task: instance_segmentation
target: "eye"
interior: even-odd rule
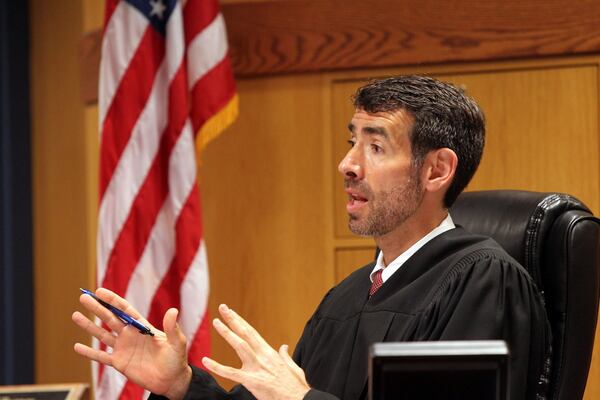
[[[354,147],[355,143],[355,140],[353,139],[348,140],[347,142],[350,146],[351,148]]]
[[[371,144],[371,150],[372,148],[373,152],[378,153],[382,152],[383,150],[379,145],[375,144]]]

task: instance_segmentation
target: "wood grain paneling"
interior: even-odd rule
[[[238,76],[246,76],[287,72],[300,72],[349,68],[368,68],[384,66],[457,61],[503,59],[514,57],[583,53],[600,50],[600,5],[584,0],[571,1],[553,0],[544,2],[542,7],[538,2],[516,0],[462,1],[458,7],[454,2],[411,0],[400,1],[388,0],[350,2],[343,0],[317,1],[297,1],[223,5],[223,13],[227,22],[234,68]]]
[[[219,0],[219,3],[222,4],[228,4],[247,3],[252,3],[270,1],[294,1],[292,0]]]
[[[569,193],[581,199],[597,214],[600,210],[600,171],[597,104],[597,83],[598,65],[593,63],[586,65],[570,65],[539,68],[508,67],[503,71],[496,70],[458,74],[433,73],[439,78],[464,87],[479,103],[486,114],[487,126],[486,148],[480,167],[468,189],[473,190],[508,188],[541,191],[555,191]],[[366,78],[353,81],[340,81],[333,84],[332,125],[338,128],[333,137],[333,160],[340,160],[348,149],[347,140],[349,135],[344,128],[352,116],[353,108],[348,100],[357,87],[364,82]],[[344,208],[347,196],[338,189],[335,193],[335,221],[336,237],[352,237],[347,227],[347,218]],[[335,177],[339,188],[342,184],[342,175]],[[396,73],[407,73],[403,70]]]
[[[91,340],[84,332],[74,327],[70,315],[78,307],[79,287],[86,286],[92,282],[92,267],[89,263],[90,248],[88,211],[96,198],[89,198],[87,168],[88,164],[87,143],[83,108],[79,95],[78,62],[75,50],[82,31],[81,4],[70,0],[44,1],[32,0],[30,4],[31,50],[31,75],[33,166],[34,259],[35,301],[35,374],[37,383],[89,381],[91,364],[71,350],[76,341],[87,343]],[[92,138],[97,143],[97,135]]]
[[[569,193],[581,199],[597,214],[600,210],[600,171],[598,125],[598,64],[592,65],[568,66],[540,69],[511,70],[491,74],[479,73],[460,75],[444,75],[440,78],[462,86],[479,102],[487,116],[486,148],[480,167],[468,189],[473,190],[508,188],[538,191],[552,191]]]
[[[598,59],[594,57],[495,62],[502,58],[581,53],[600,50],[599,5],[586,1],[549,0],[542,8],[535,2],[500,1],[478,2],[468,0],[461,6],[431,1],[326,2],[293,0],[248,2],[230,0],[224,4],[238,77],[253,75],[261,78],[237,79],[242,111],[237,122],[206,149],[200,170],[205,229],[211,277],[210,311],[214,317],[217,303],[227,303],[247,318],[275,346],[286,342],[293,347],[309,315],[329,287],[373,257],[373,241],[349,235],[340,176],[334,169],[348,147],[346,125],[352,113],[349,96],[365,78],[411,72],[430,73],[464,86],[483,106],[488,118],[488,143],[483,162],[470,190],[504,187],[572,192],[600,213],[598,105]],[[95,41],[82,58],[81,85],[74,50],[82,33],[98,27],[100,7],[93,0],[48,2],[32,1],[32,70],[36,299],[36,371],[39,383],[89,379],[89,363],[71,351],[72,342],[90,340],[70,324],[69,315],[77,306],[77,287],[93,282],[93,237],[95,232],[97,143],[96,107],[80,108],[78,89],[92,104],[96,99],[99,34],[92,34],[83,41]],[[600,353],[596,349],[585,398],[600,399]],[[237,357],[220,338],[214,336],[213,357],[230,365],[239,365]],[[421,64],[485,59],[494,62],[435,65]],[[313,74],[272,77],[271,73],[319,71]],[[385,69],[355,69],[388,65],[410,65]],[[321,71],[351,68],[341,72]]]
[[[399,1],[393,0],[359,1],[274,0],[270,1],[227,1],[221,7],[227,23],[233,66],[237,77],[261,76],[284,73],[440,63],[581,54],[600,51],[600,3],[587,0],[551,0],[542,2],[513,0],[493,0],[487,1],[465,0],[458,6],[454,2],[411,0]],[[83,36],[80,48],[82,61],[81,72],[85,79],[82,89],[82,97],[87,104],[97,100],[97,77],[100,52],[100,30]]]
[[[104,2],[93,0],[81,0],[83,16],[83,36],[78,45],[78,52],[80,68],[79,70],[80,78],[80,96],[85,104],[92,105],[97,102],[97,95],[99,79],[99,64],[101,49],[101,38],[100,34],[104,17]],[[89,93],[96,93],[93,99],[89,97]]]
[[[367,248],[340,248],[335,251],[335,262],[336,282],[339,282],[356,270],[356,269],[373,261],[375,253],[375,246]]]
[[[80,100],[87,105],[97,104],[99,77],[100,58],[101,48],[101,38],[99,29],[85,34],[78,45],[78,53],[81,67],[79,71],[81,82],[79,89]]]
[[[214,315],[217,304],[226,303],[237,310],[255,326],[274,347],[286,343],[293,349],[306,321],[323,295],[334,282],[333,255],[327,246],[327,215],[324,208],[325,198],[322,149],[324,140],[321,123],[323,110],[320,96],[321,81],[319,76],[301,76],[239,81],[240,107],[243,111],[234,125],[212,143],[203,154],[200,183],[203,199],[204,222],[211,276],[211,309]],[[238,359],[223,340],[214,333],[213,352],[215,358],[231,365],[239,365]]]
[[[365,78],[348,81],[334,82],[331,89],[332,93],[332,102],[331,106],[332,124],[331,128],[333,133],[332,142],[332,163],[331,167],[335,174],[334,183],[335,181],[334,200],[334,226],[336,239],[357,237],[349,231],[348,224],[348,215],[346,211],[345,205],[348,199],[347,194],[342,190],[343,186],[343,176],[337,171],[338,165],[348,151],[350,147],[348,143],[350,136],[347,126],[351,119],[354,111],[351,99],[352,95],[361,84],[365,82]]]

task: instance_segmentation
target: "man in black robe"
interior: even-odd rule
[[[114,350],[111,354],[79,344],[74,347],[78,353],[116,368],[133,381],[154,392],[173,399],[361,399],[366,397],[367,353],[370,344],[383,341],[411,341],[501,339],[508,343],[511,353],[511,399],[544,399],[544,383],[550,355],[550,331],[540,294],[526,271],[491,239],[469,233],[453,224],[448,209],[473,176],[481,158],[484,140],[484,118],[476,103],[455,87],[427,77],[407,76],[373,82],[359,89],[355,97],[356,111],[349,125],[351,147],[338,168],[344,177],[350,228],[355,234],[373,236],[381,252],[377,261],[356,271],[328,292],[306,326],[292,359],[284,345],[277,351],[270,347],[250,325],[225,305],[218,307],[225,324],[217,319],[213,326],[233,347],[242,361],[242,368],[236,369],[204,357],[203,364],[209,371],[241,383],[230,392],[223,391],[206,371],[186,365],[185,340],[176,323],[177,309],[168,310],[163,321],[164,333],[156,330],[154,338],[140,335],[132,328],[124,327],[118,319],[88,296],[82,296],[81,303],[107,323],[113,334],[95,325],[80,313],[73,313],[74,321]],[[98,289],[97,296],[138,318],[142,317],[124,300],[107,290]]]

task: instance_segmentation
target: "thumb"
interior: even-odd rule
[[[306,380],[304,372],[294,361],[290,356],[288,352],[288,345],[284,344],[279,348],[279,354],[283,360],[290,369],[300,380],[306,384]]]
[[[184,350],[186,345],[186,339],[177,322],[177,318],[179,313],[179,310],[175,308],[168,309],[163,318],[163,328],[167,337],[168,342],[174,347],[179,348],[183,346]]]

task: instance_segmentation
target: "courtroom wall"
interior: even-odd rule
[[[347,148],[347,123],[353,111],[348,97],[366,79],[405,73],[427,73],[462,86],[483,106],[488,122],[487,146],[482,164],[468,190],[504,188],[569,192],[587,203],[595,213],[600,212],[599,78],[600,56],[567,52],[567,47],[555,46],[567,55],[538,57],[534,55],[429,62],[413,65],[350,66],[346,68],[299,71],[273,71],[256,74],[237,72],[241,114],[236,122],[204,151],[199,171],[211,284],[210,313],[215,317],[217,304],[225,302],[252,322],[274,347],[287,342],[292,349],[306,321],[328,288],[374,256],[373,241],[352,236],[347,230],[342,183],[335,167]],[[95,78],[85,73],[85,60],[78,59],[77,47],[86,35],[97,30],[102,22],[102,4],[92,0],[47,2],[32,0],[32,67],[36,304],[36,373],[38,382],[86,381],[90,378],[89,364],[71,351],[73,341],[87,339],[70,323],[70,314],[77,306],[77,288],[94,284],[97,189],[97,108],[93,101],[85,106],[79,89]],[[595,351],[586,398],[600,398],[600,359]],[[260,2],[225,1],[225,15],[237,15],[240,7],[275,7],[284,0]],[[236,366],[240,362],[219,337],[213,335],[214,358]],[[346,61],[360,54],[360,46],[347,54]]]

